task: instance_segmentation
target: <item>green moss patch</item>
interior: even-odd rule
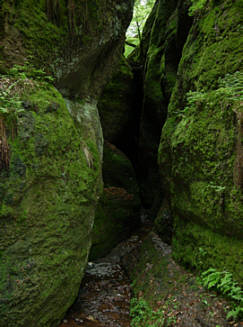
[[[243,249],[241,241],[231,237],[223,236],[207,228],[188,221],[187,222],[177,219],[176,222],[176,231],[173,240],[173,255],[176,260],[184,265],[194,268],[194,269],[204,271],[210,267],[214,267],[218,270],[231,272],[241,284],[243,280],[243,260],[242,262]]]

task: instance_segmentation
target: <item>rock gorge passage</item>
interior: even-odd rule
[[[138,249],[123,264],[132,281],[134,295],[145,301],[155,310],[177,294],[182,294],[175,300],[183,305],[183,292],[176,294],[176,287],[167,289],[164,285],[172,285],[176,278],[181,285],[195,285],[193,281],[175,264],[174,260],[189,270],[201,273],[209,269],[219,273],[227,272],[235,281],[225,293],[226,297],[234,296],[233,308],[238,312],[233,318],[242,314],[242,294],[235,295],[236,283],[242,287],[243,259],[243,209],[242,192],[243,178],[242,49],[240,17],[243,2],[239,0],[157,0],[145,24],[139,45],[126,59],[123,55],[125,34],[132,17],[133,1],[103,0],[0,0],[0,327],[37,327],[59,326],[65,314],[77,297],[88,259],[94,261],[103,257],[140,225],[140,216],[144,222],[149,218],[153,231],[142,239]],[[234,323],[225,317],[205,322],[200,314],[191,326],[229,326]],[[190,326],[188,322],[181,324],[169,315],[161,326]],[[136,325],[132,322],[134,327],[152,326],[152,316],[148,314]],[[173,259],[168,257],[166,242],[171,245]],[[214,284],[219,291],[222,280]]]

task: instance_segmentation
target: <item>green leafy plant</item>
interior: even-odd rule
[[[175,112],[177,113],[179,117],[183,118],[190,115],[191,114],[198,110],[202,104],[206,101],[206,98],[207,94],[202,92],[194,91],[190,91],[186,93],[187,104],[183,109],[183,110]]]
[[[22,104],[18,95],[13,96],[12,90],[16,85],[18,81],[16,81],[12,83],[4,88],[0,89],[0,114],[4,116],[7,115],[14,115],[23,111],[24,111]]]
[[[3,118],[7,118],[9,121],[13,121],[17,119],[18,114],[24,111],[23,105],[22,104],[21,97],[26,91],[35,88],[35,81],[38,81],[40,83],[49,83],[54,81],[53,77],[49,76],[41,69],[36,69],[31,62],[27,61],[22,65],[15,65],[9,70],[8,75],[4,75],[0,76],[0,114]]]
[[[227,319],[235,319],[233,320],[239,319],[243,317],[243,292],[241,288],[237,282],[233,281],[232,274],[226,271],[220,272],[213,268],[211,268],[206,271],[202,273],[201,278],[202,276],[202,282],[203,286],[211,290],[212,289],[222,294],[232,301],[232,308],[227,315]]]
[[[199,13],[204,7],[207,2],[207,0],[191,0],[192,5],[189,8],[189,16],[193,16]]]
[[[19,114],[24,111],[20,95],[18,90],[22,90],[24,88],[19,86],[20,79],[14,79],[7,76],[0,76],[0,151],[1,155],[0,162],[0,169],[8,169],[10,160],[10,149],[8,141],[9,135],[13,137],[16,133],[17,119]],[[23,80],[21,80],[21,84],[27,84],[24,82],[22,83]]]
[[[201,105],[205,100],[206,96],[205,93],[200,92],[196,92],[190,91],[186,94],[187,98],[187,103],[188,105],[184,108],[183,113],[185,113],[192,110],[192,108],[195,109]]]
[[[126,37],[125,48],[125,52],[124,54],[126,58],[136,47],[140,43],[142,36],[142,32],[145,25],[146,21],[150,14],[152,9],[155,2],[155,0],[135,0],[134,6],[133,17],[133,18],[127,30]]]
[[[218,78],[218,89],[216,90],[216,94],[220,99],[224,94],[224,97],[228,99],[231,104],[239,103],[239,102],[243,101],[243,73],[237,71],[231,74],[227,74],[222,78]],[[196,111],[200,110],[201,107],[207,103],[209,96],[208,92],[196,91],[190,91],[186,93],[187,104],[181,112],[177,112],[182,118],[188,116]]]
[[[220,78],[219,81],[219,86],[222,88],[226,89],[228,92],[228,93],[232,100],[239,101],[243,101],[243,73],[238,71],[234,72],[236,73],[230,74],[226,74],[224,78]]]
[[[14,137],[17,133],[17,122],[21,113],[25,111],[23,103],[24,94],[32,91],[36,86],[41,84],[44,85],[48,83],[52,83],[54,79],[46,74],[42,69],[36,69],[29,60],[22,65],[15,65],[9,70],[7,74],[0,75],[0,151],[1,155],[0,160],[0,169],[9,169],[10,156],[9,136]]]
[[[131,323],[131,327],[140,327],[144,326],[157,327],[164,326],[165,320],[164,313],[161,309],[156,311],[152,310],[148,303],[143,299],[132,298],[131,301],[130,314],[132,319]]]
[[[54,80],[55,79],[51,76],[47,75],[45,71],[39,68],[35,68],[31,62],[30,61],[26,61],[23,65],[14,65],[9,71],[9,75],[16,78],[20,79],[24,79],[31,78],[39,81],[52,83]]]

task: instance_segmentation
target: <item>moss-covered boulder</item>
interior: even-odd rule
[[[109,252],[115,245],[130,235],[131,231],[138,225],[140,208],[139,191],[134,170],[130,161],[124,154],[113,145],[105,141],[104,152],[103,173],[104,187],[105,185],[104,192],[99,202],[95,218],[93,236],[93,243],[91,251],[91,259],[103,256]]]
[[[13,121],[11,125],[1,116],[1,120],[6,132],[8,144],[11,150],[9,154],[9,168],[1,170],[0,191],[1,195],[0,220],[0,291],[1,295],[0,306],[1,319],[0,326],[51,326],[56,325],[76,297],[89,251],[95,206],[102,186],[101,177],[101,154],[99,150],[98,127],[93,126],[94,116],[98,115],[96,107],[92,104],[66,102],[55,88],[46,83],[38,83],[28,80],[31,88],[27,93],[22,94],[21,99],[26,108],[17,114],[17,121]]]
[[[194,268],[205,269],[211,266],[221,270],[231,271],[238,280],[242,282],[242,253],[243,249],[242,238],[243,225],[242,186],[242,167],[240,161],[242,146],[242,110],[240,106],[241,95],[240,90],[243,81],[242,74],[238,71],[241,65],[240,40],[240,29],[239,31],[241,1],[227,1],[207,2],[194,12],[195,16],[193,25],[188,36],[179,65],[176,84],[170,101],[167,120],[163,128],[159,152],[159,164],[165,187],[170,199],[170,205],[174,219],[174,234],[173,239],[174,257],[179,261]]]

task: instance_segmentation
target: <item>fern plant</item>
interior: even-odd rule
[[[8,75],[0,75],[0,113],[1,117],[6,118],[10,121],[15,121],[17,118],[19,113],[23,112],[24,110],[21,99],[21,97],[26,91],[30,91],[35,88],[36,82],[44,84],[47,83],[51,83],[54,81],[53,77],[49,76],[41,69],[36,69],[28,60],[22,65],[15,65],[9,70]]]
[[[243,292],[241,288],[238,283],[233,280],[232,274],[226,271],[220,272],[213,268],[211,268],[206,271],[202,273],[201,278],[202,276],[202,282],[203,286],[211,290],[213,289],[218,292],[222,294],[232,301],[232,308],[227,315],[227,319],[241,319],[243,316]]]
[[[224,78],[220,78],[219,81],[219,85],[220,87],[225,89],[228,90],[229,95],[232,100],[237,101],[243,101],[243,73],[239,71],[237,71],[232,74],[226,74]]]
[[[9,114],[16,114],[25,110],[23,108],[22,106],[22,103],[17,95],[13,96],[12,92],[10,91],[13,89],[17,82],[14,82],[4,89],[5,88],[0,89],[0,114],[4,115],[2,116]]]
[[[23,80],[29,78],[42,82],[54,83],[54,78],[51,76],[47,75],[45,71],[41,69],[37,68],[35,68],[33,64],[31,62],[27,61],[22,65],[14,65],[9,71],[9,75],[15,78],[21,79]]]

